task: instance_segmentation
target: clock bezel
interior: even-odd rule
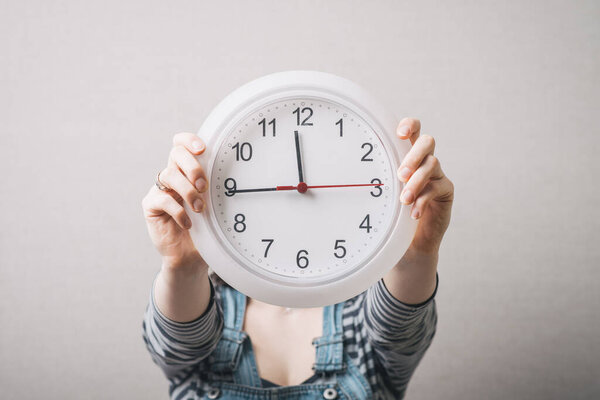
[[[403,205],[399,199],[402,182],[397,181],[394,192],[394,213],[395,223],[391,224],[372,256],[342,275],[328,275],[322,279],[315,277],[287,277],[264,270],[259,272],[241,255],[237,258],[236,251],[221,231],[214,214],[210,185],[204,196],[206,211],[200,214],[193,212],[185,202],[184,208],[193,221],[190,233],[193,243],[206,261],[221,278],[233,287],[246,295],[268,303],[289,307],[314,307],[341,302],[362,292],[382,277],[404,254],[415,232],[417,223],[409,217],[412,206]],[[212,169],[220,146],[236,126],[250,114],[271,103],[292,99],[315,99],[331,102],[347,108],[365,120],[380,140],[395,170],[411,146],[408,142],[398,140],[395,134],[397,119],[372,97],[356,84],[335,75],[313,71],[290,71],[272,74],[250,82],[231,93],[210,113],[197,134],[206,144],[206,151],[197,158],[208,177],[212,176]]]

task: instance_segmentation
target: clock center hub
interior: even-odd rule
[[[308,188],[307,184],[305,182],[301,182],[297,185],[297,189],[299,193],[303,193],[307,192]]]

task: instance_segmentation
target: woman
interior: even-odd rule
[[[398,399],[403,397],[409,380],[433,338],[437,320],[434,297],[437,290],[437,270],[438,252],[442,238],[449,224],[454,193],[453,184],[444,174],[434,153],[435,142],[431,136],[420,134],[420,120],[404,118],[396,129],[399,140],[410,140],[413,146],[398,169],[398,178],[406,184],[400,199],[405,205],[414,203],[411,216],[419,222],[413,241],[403,257],[382,279],[366,291],[344,302],[322,308],[291,309],[275,306],[246,297],[212,275],[209,279],[209,267],[195,248],[188,231],[192,223],[183,206],[186,201],[195,212],[204,212],[202,194],[208,186],[204,172],[194,156],[202,154],[206,147],[197,136],[187,133],[175,134],[167,168],[158,175],[158,184],[150,189],[142,204],[150,236],[162,257],[162,267],[153,284],[143,326],[145,342],[155,363],[159,365],[169,380],[171,399],[221,399]]]

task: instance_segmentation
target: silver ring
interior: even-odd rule
[[[160,174],[162,171],[162,170],[157,174],[157,178],[155,183],[158,189],[162,191],[168,191],[172,190],[171,188],[163,184],[160,180]]]

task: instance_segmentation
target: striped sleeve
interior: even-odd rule
[[[389,291],[382,279],[372,286],[366,293],[363,303],[363,318],[368,340],[373,348],[378,371],[384,379],[385,385],[399,398],[403,397],[408,383],[418,364],[431,344],[436,331],[437,319],[436,305],[434,298],[437,292],[439,279],[436,273],[436,287],[431,297],[423,303],[415,305],[408,305],[395,298]]]
[[[143,326],[143,338],[152,359],[163,371],[167,378],[171,380],[176,379],[180,373],[185,374],[188,367],[194,366],[204,359],[214,350],[221,336],[223,325],[222,311],[215,299],[215,290],[211,281],[209,280],[211,289],[210,302],[202,315],[192,321],[182,323],[171,320],[161,313],[154,300],[154,283],[152,287],[149,302],[144,315]]]

